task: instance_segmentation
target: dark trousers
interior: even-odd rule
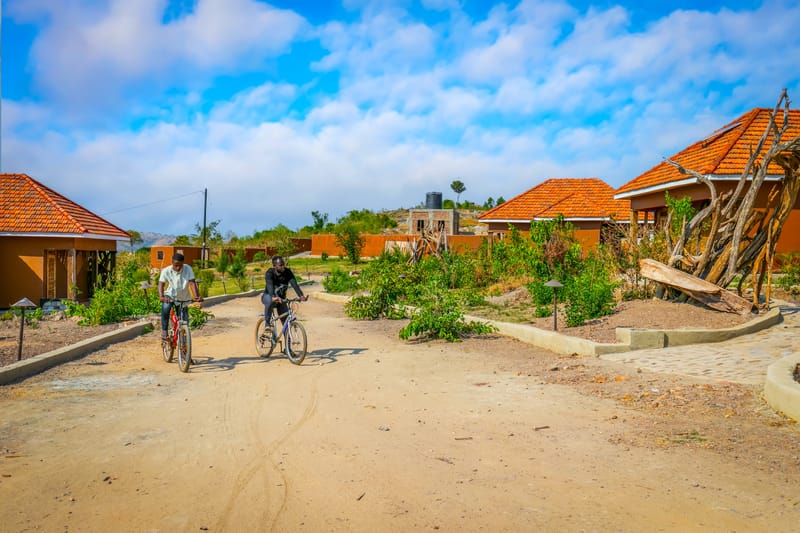
[[[169,329],[170,319],[170,311],[174,304],[170,302],[171,303],[162,303],[161,314],[161,328],[163,333]],[[184,305],[182,311],[183,315],[182,319],[188,321],[188,307]]]
[[[264,316],[267,321],[271,321],[273,317],[272,316],[272,310],[276,307],[279,315],[284,313],[288,311],[288,304],[284,303],[276,304],[272,301],[272,297],[265,293],[262,293],[262,303],[264,304],[265,308]]]

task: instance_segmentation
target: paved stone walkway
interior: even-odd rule
[[[800,306],[784,304],[780,306],[783,318],[782,322],[763,331],[722,342],[637,351],[602,355],[603,359],[633,364],[638,368],[651,371],[678,374],[709,379],[755,385],[764,385],[767,368],[771,363],[797,352],[800,329]]]

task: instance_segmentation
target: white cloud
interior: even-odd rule
[[[409,207],[421,203],[429,190],[449,194],[451,180],[460,179],[468,186],[462,199],[510,198],[549,177],[595,176],[617,187],[750,108],[773,105],[784,85],[796,99],[800,90],[794,57],[800,56],[800,40],[790,21],[800,19],[797,6],[768,3],[756,11],[675,12],[642,28],[632,28],[631,14],[621,6],[580,12],[566,2],[529,1],[496,5],[483,20],[472,21],[453,1],[424,0],[429,9],[449,9],[448,18],[433,25],[413,18],[402,2],[352,0],[345,7],[358,10],[352,22],[335,21],[310,30],[300,15],[251,0],[199,0],[194,10],[162,24],[165,0],[109,1],[100,10],[95,2],[11,2],[15,18],[33,21],[50,20],[34,45],[35,74],[55,99],[39,103],[4,101],[3,170],[26,172],[98,213],[115,211],[107,218],[124,228],[186,234],[202,216],[196,191],[209,188],[209,218],[240,235],[282,223],[294,228],[311,223],[310,211],[328,212],[332,221],[352,209]],[[314,37],[325,53],[296,67],[303,73],[290,81],[267,75],[216,101],[206,100],[219,93],[210,81],[216,74],[241,74],[287,51],[294,40]],[[70,131],[57,122],[60,114],[97,105],[108,92],[125,103],[126,111],[149,119],[132,130],[94,129],[89,121]],[[125,121],[123,112],[107,114],[110,124]],[[146,208],[123,208],[164,200]]]
[[[162,20],[167,0],[110,0],[102,3],[43,2],[30,5],[15,3],[12,12],[22,19],[44,17],[47,21],[32,48],[31,65],[35,80],[45,93],[75,113],[86,112],[99,105],[118,103],[122,97],[133,92],[156,94],[165,88],[175,86],[191,87],[200,80],[204,83],[215,75],[259,68],[265,56],[282,53],[304,28],[304,20],[294,12],[275,9],[254,0],[197,0],[194,11],[164,24]]]

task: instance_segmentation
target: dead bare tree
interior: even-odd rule
[[[680,263],[684,270],[698,277],[722,287],[728,286],[737,276],[741,276],[737,290],[741,296],[742,282],[750,276],[752,281],[754,304],[758,303],[765,276],[771,271],[775,247],[784,225],[795,204],[800,188],[800,136],[783,143],[782,138],[789,127],[789,99],[785,88],[770,115],[768,125],[751,154],[734,190],[720,195],[710,177],[686,168],[674,161],[666,159],[667,163],[675,167],[682,173],[693,176],[710,190],[710,202],[684,225],[678,240],[671,247],[667,265],[671,267]],[[771,162],[778,164],[784,171],[784,178],[769,188],[766,208],[755,208],[756,200],[765,182]],[[705,243],[699,256],[687,252],[687,243],[695,240]],[[764,149],[770,138],[772,142]],[[704,223],[710,219],[710,225]]]

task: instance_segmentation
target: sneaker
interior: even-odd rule
[[[169,337],[167,331],[163,330],[165,331],[162,331],[161,338],[162,341],[167,341]]]

